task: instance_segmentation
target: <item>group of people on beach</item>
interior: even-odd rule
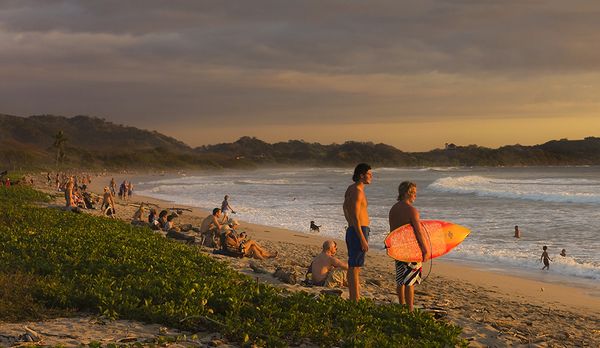
[[[238,233],[236,229],[239,225],[237,221],[229,216],[230,213],[236,214],[228,201],[229,196],[226,194],[220,208],[214,208],[211,214],[204,218],[200,226],[201,244],[214,248],[221,253],[231,256],[249,257],[259,259],[273,258],[277,256],[278,252],[270,252],[256,242],[248,237],[247,233],[243,232]]]
[[[66,208],[75,211],[79,211],[79,209],[94,209],[100,198],[96,196],[93,193],[88,191],[88,186],[92,181],[90,174],[70,175],[63,173],[56,173],[54,185],[55,185],[57,191],[64,193]],[[52,186],[52,181],[50,171],[47,174],[47,185]]]

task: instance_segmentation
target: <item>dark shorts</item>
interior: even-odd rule
[[[346,231],[345,241],[346,241],[348,252],[348,267],[361,267],[364,265],[365,257],[366,253],[362,251],[361,243],[359,238],[353,226],[350,226]],[[368,243],[370,230],[368,226],[362,226],[361,229],[365,238]]]

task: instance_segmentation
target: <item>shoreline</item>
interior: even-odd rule
[[[501,275],[514,277],[539,282],[541,288],[544,284],[553,285],[560,285],[571,288],[577,288],[596,300],[600,301],[600,295],[600,291],[596,289],[598,283],[595,279],[571,276],[563,274],[551,273],[541,273],[534,269],[524,268],[518,268],[511,265],[499,267],[481,261],[469,260],[451,259],[442,257],[434,260],[434,268],[439,264],[446,264],[470,268],[484,272],[490,272]],[[342,239],[334,237],[314,234],[300,231],[290,230],[284,227],[278,227],[247,222],[242,219],[243,224],[256,226],[259,229],[278,229],[286,231],[293,234],[300,234],[309,238],[319,237],[324,239],[334,239],[341,245],[345,245]],[[138,182],[150,179],[182,177],[180,173],[167,173],[160,175],[151,175],[132,176],[131,180]],[[154,200],[168,204],[176,204],[182,207],[197,209],[208,215],[208,210],[184,204],[179,204],[169,200],[136,194],[134,193],[138,197],[142,197],[147,200]],[[385,256],[384,252],[374,248],[369,251],[369,255],[375,252],[380,252]],[[187,176],[201,175],[201,173],[189,173]],[[424,264],[424,275],[427,271],[429,266]],[[598,310],[600,313],[600,302],[598,304]]]
[[[600,299],[587,293],[588,289],[568,284],[555,284],[516,275],[508,275],[449,260],[434,260],[434,269],[422,284],[415,287],[415,307],[440,313],[442,320],[447,320],[463,328],[463,337],[470,341],[470,346],[478,347],[546,343],[579,345],[583,342],[592,346],[600,344],[600,333],[594,323],[600,322]],[[275,268],[281,266],[293,268],[302,275],[313,256],[319,252],[323,241],[330,238],[275,227],[249,223],[240,220],[241,228],[268,250],[280,252],[276,259],[263,261],[251,260],[272,273]],[[361,291],[363,295],[380,303],[396,303],[393,263],[383,251],[374,250],[368,253],[365,267],[361,273]],[[283,283],[268,274],[256,274],[250,266],[250,259],[235,259],[208,253],[214,257],[229,263],[233,268],[244,274],[292,291],[305,291],[318,293],[319,289]],[[126,204],[117,198],[117,218],[129,221],[140,201],[154,203],[163,208],[175,206],[172,202],[138,195],[135,191],[131,201]],[[178,224],[189,223],[198,227],[202,219],[209,214],[206,210],[190,206],[192,212],[186,212],[175,220]],[[159,174],[114,174],[115,180],[120,182],[126,177],[135,183],[141,179],[165,177]],[[111,173],[93,178],[90,190],[97,193],[111,180]],[[346,250],[344,241],[337,240],[340,246],[338,258],[346,259]],[[347,298],[347,289],[343,289],[342,297]],[[98,211],[90,211],[95,215],[99,215]]]
[[[444,277],[455,277],[463,281],[478,283],[478,278],[484,279],[485,284],[494,288],[498,287],[493,280],[495,275],[504,280],[503,285],[525,282],[527,290],[524,294],[519,288],[510,286],[506,292],[511,293],[515,292],[521,295],[532,296],[533,301],[541,305],[558,303],[566,307],[578,307],[584,310],[592,310],[600,315],[600,292],[593,294],[594,288],[591,279],[589,283],[582,279],[578,279],[581,283],[573,284],[569,276],[550,274],[557,282],[552,282],[541,279],[544,275],[537,276],[528,270],[519,270],[513,273],[509,274],[512,270],[496,268],[485,264],[472,261],[436,259],[434,263],[434,270],[431,275],[438,271]],[[286,241],[315,247],[315,254],[319,252],[322,242],[328,239],[334,239],[341,246],[340,250],[345,250],[345,242],[341,239],[295,231],[279,227],[250,223],[243,220],[238,220],[244,229],[253,233],[258,241],[269,241],[273,242]],[[176,206],[191,209],[193,214],[203,218],[210,214],[208,210],[157,198],[137,194],[134,187],[133,201],[144,201],[154,203],[164,207]],[[122,182],[127,177],[135,183],[153,178],[169,177],[173,175],[181,175],[176,173],[163,174],[151,174],[134,175],[115,174],[116,183]],[[381,250],[370,250],[367,256],[365,269],[369,269],[369,256],[386,260],[393,266],[393,261]],[[100,192],[103,186],[93,182],[91,189]],[[428,266],[424,264],[424,275],[428,270]],[[110,181],[110,175],[106,175],[106,183]],[[466,273],[474,276],[464,277]],[[195,224],[199,225],[201,219]],[[564,291],[568,296],[562,295]],[[550,293],[547,289],[553,289]],[[579,294],[573,297],[574,293]],[[273,234],[274,230],[278,234]],[[217,202],[216,206],[221,204]]]

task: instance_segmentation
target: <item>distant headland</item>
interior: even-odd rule
[[[224,143],[193,148],[176,139],[157,132],[112,123],[100,118],[85,116],[68,117],[48,115],[22,117],[0,114],[0,153],[1,169],[41,169],[49,167],[103,169],[202,169],[225,168],[255,168],[261,166],[285,166],[348,167],[363,161],[376,166],[399,167],[448,166],[536,166],[559,165],[600,165],[600,137],[591,136],[580,140],[552,140],[542,144],[530,146],[508,145],[494,149],[475,145],[462,146],[440,141],[443,147],[426,152],[406,152],[389,145],[380,143],[348,141],[342,144],[331,144],[309,143],[302,140],[291,140],[286,142],[268,143],[254,137],[245,136],[232,143]]]

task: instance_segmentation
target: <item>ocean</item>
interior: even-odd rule
[[[374,168],[373,183],[366,187],[371,225],[370,248],[383,250],[383,240],[389,231],[388,218],[389,209],[396,201],[398,184],[406,179],[418,185],[418,195],[414,205],[418,208],[422,219],[447,220],[468,227],[472,232],[462,244],[441,258],[472,263],[507,272],[527,272],[543,277],[558,275],[597,284],[600,280],[600,167],[584,167],[469,168]],[[320,234],[343,239],[346,224],[342,209],[343,196],[346,188],[351,184],[352,169],[326,168],[303,169],[265,169],[250,171],[223,171],[184,176],[166,176],[161,179],[137,183],[136,187],[139,194],[211,210],[220,206],[225,194],[230,196],[229,201],[237,213],[236,218],[254,223],[284,228],[310,234],[309,226],[311,219],[321,226]],[[541,272],[540,258],[544,244],[548,246],[548,251],[552,260],[549,272]],[[513,238],[515,224],[521,231],[521,239]],[[567,257],[559,256],[561,249],[566,249]]]

